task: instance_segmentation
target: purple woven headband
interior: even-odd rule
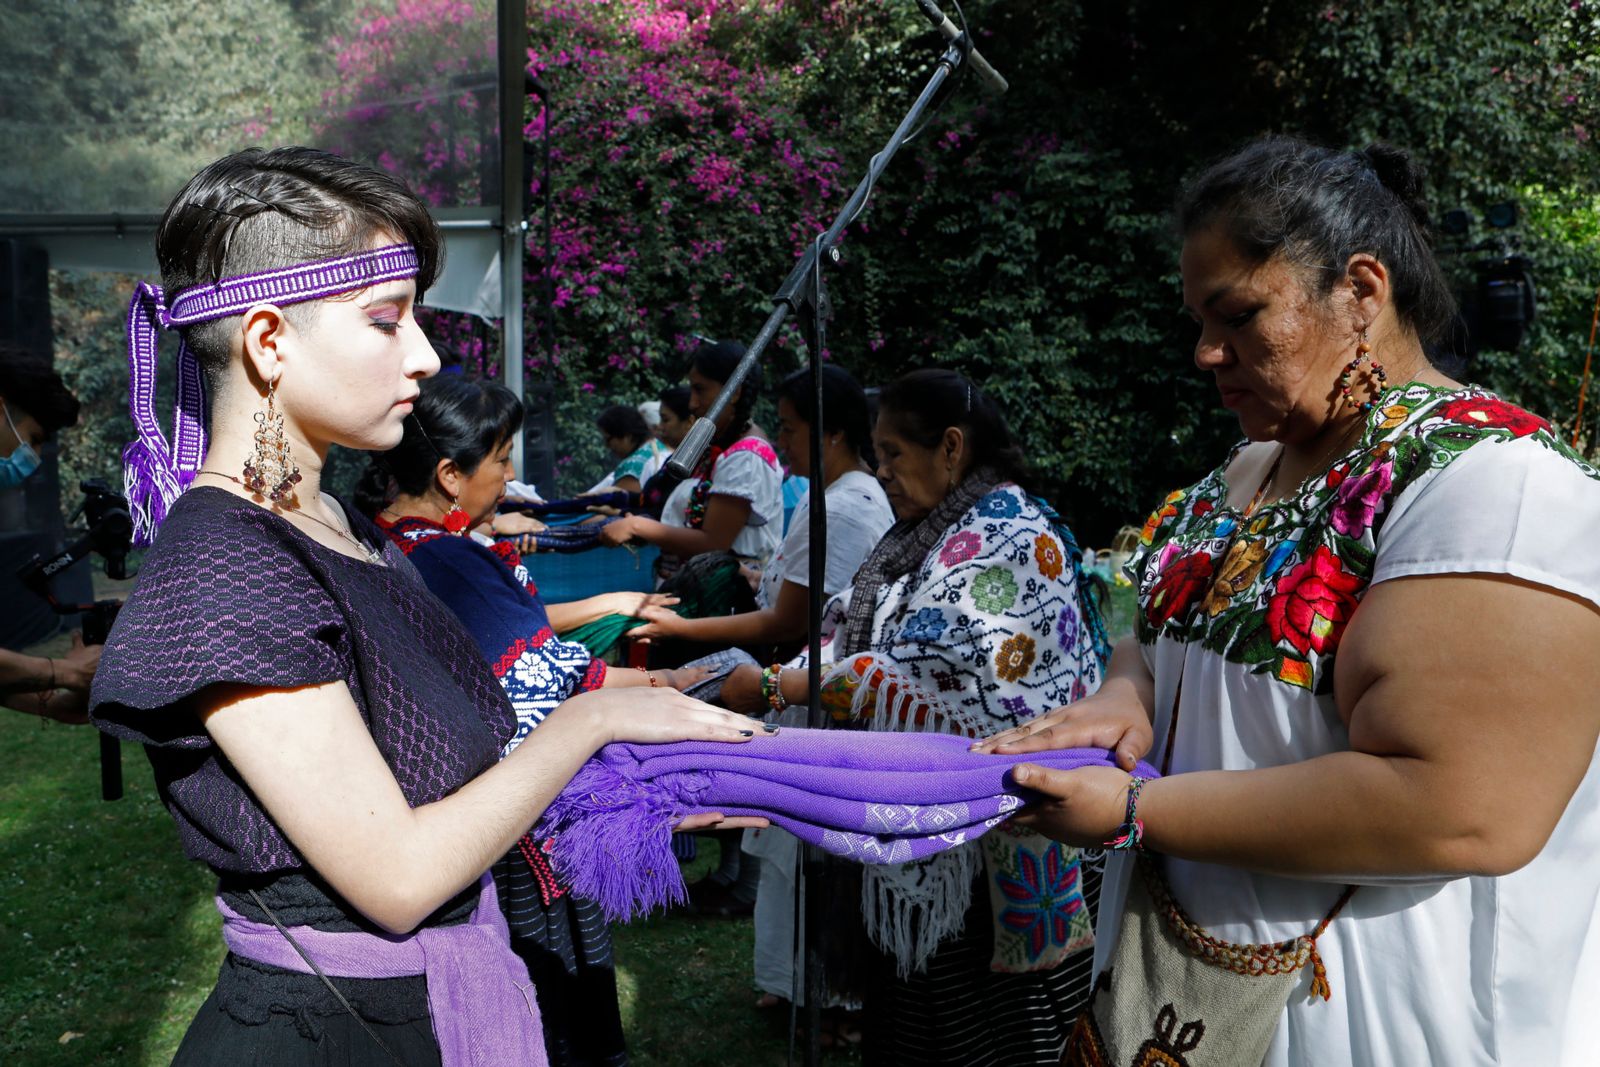
[[[128,307],[128,343],[130,374],[130,410],[137,436],[123,451],[125,490],[133,520],[135,544],[148,544],[176,498],[191,482],[205,456],[206,401],[200,364],[180,339],[173,443],[169,445],[154,411],[159,331],[237,315],[260,303],[284,305],[311,301],[417,275],[420,264],[412,245],[394,245],[341,257],[225,279],[184,289],[169,302],[160,286],[141,281]]]

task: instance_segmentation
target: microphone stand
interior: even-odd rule
[[[928,81],[883,149],[871,158],[867,173],[829,227],[806,250],[773,297],[773,310],[704,417],[696,421],[667,464],[679,477],[690,477],[716,430],[716,422],[790,313],[805,314],[800,324],[810,353],[809,367],[815,414],[810,433],[811,488],[809,493],[808,728],[819,729],[827,725],[820,703],[821,674],[820,635],[826,572],[826,506],[821,432],[824,402],[821,363],[831,305],[823,273],[824,261],[839,262],[838,244],[845,228],[860,215],[880,175],[927,111],[942,87],[968,57],[973,46],[965,33],[949,42]],[[814,1067],[820,1062],[821,1004],[828,991],[819,934],[827,919],[822,889],[830,877],[831,857],[815,846],[807,846],[796,890],[799,918],[796,940],[804,946],[806,1041],[805,1064]]]

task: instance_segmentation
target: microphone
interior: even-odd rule
[[[969,40],[966,59],[978,76],[985,89],[994,94],[1002,94],[1008,90],[1008,82],[981,55]],[[936,5],[932,0],[916,0],[917,4],[931,24],[948,40],[952,41],[961,36],[961,31]]]

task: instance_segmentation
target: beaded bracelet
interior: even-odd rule
[[[786,704],[781,693],[781,680],[782,668],[781,664],[773,664],[763,670],[761,681],[761,694],[770,708],[775,711],[782,711]]]
[[[648,680],[649,686],[653,688],[661,686],[656,675],[644,667],[636,667],[636,669],[644,673]]]
[[[1130,778],[1125,820],[1111,839],[1103,843],[1103,847],[1108,850],[1120,850],[1143,851],[1144,823],[1137,817],[1137,804],[1140,791],[1148,779],[1136,776]]]

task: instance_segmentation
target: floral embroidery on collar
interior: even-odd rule
[[[1242,528],[1238,509],[1228,507],[1225,472],[1244,445],[1236,446],[1224,463],[1194,485],[1170,493],[1141,530],[1141,546],[1127,567],[1139,590],[1138,639],[1148,645],[1162,635],[1203,647],[1292,686],[1318,692],[1331,692],[1333,656],[1372,576],[1378,533],[1397,497],[1426,474],[1440,470],[1474,445],[1532,438],[1600,479],[1600,474],[1557,439],[1546,421],[1473,386],[1452,391],[1415,382],[1389,389],[1369,414],[1360,441],[1325,472],[1315,473],[1287,497],[1262,507]]]

